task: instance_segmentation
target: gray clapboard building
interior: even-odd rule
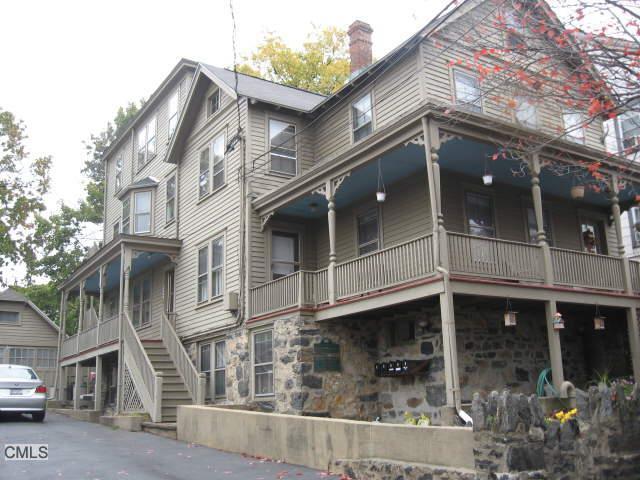
[[[50,392],[55,385],[55,381],[58,353],[57,349],[59,332],[58,326],[28,298],[10,287],[0,292],[0,364],[5,363],[24,365],[32,367],[47,386]]]
[[[78,333],[61,342],[60,366],[66,370],[89,368],[96,372],[96,409],[112,403],[119,411],[147,411],[155,421],[176,421],[176,405],[194,403],[242,404],[279,412],[400,422],[405,411],[429,414],[435,424],[446,422],[446,413],[470,401],[472,392],[506,388],[532,394],[544,369],[558,392],[566,380],[583,387],[599,372],[640,377],[640,341],[637,318],[640,265],[624,257],[620,216],[633,202],[632,188],[619,189],[619,184],[636,185],[636,166],[620,169],[620,159],[604,156],[602,120],[581,125],[579,112],[568,112],[552,99],[527,105],[528,119],[504,109],[492,95],[483,95],[480,77],[455,59],[472,56],[471,46],[458,43],[461,25],[493,22],[494,2],[468,0],[432,22],[375,63],[371,63],[372,27],[359,21],[350,26],[352,80],[328,97],[197,62],[181,59],[105,155],[106,177],[104,243],[63,284],[63,320],[70,300],[79,301]],[[573,178],[554,174],[554,169],[600,162],[609,188],[572,196]],[[525,142],[535,132],[545,146],[519,163],[523,175],[513,175],[514,160],[500,156],[487,167],[499,144]],[[572,134],[554,139],[570,123]]]

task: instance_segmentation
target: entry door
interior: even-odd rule
[[[580,230],[582,249],[586,252],[607,255],[607,247],[605,237],[604,221],[588,217],[582,217],[581,219]]]
[[[169,314],[175,312],[175,269],[165,271],[165,312]]]

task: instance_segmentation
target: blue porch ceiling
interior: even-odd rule
[[[132,266],[130,276],[132,278],[168,260],[166,254],[142,252],[132,260]],[[107,265],[105,291],[109,291],[118,287],[119,283],[120,268],[120,258],[119,256]],[[99,294],[99,276],[97,271],[85,281],[85,292],[93,294]]]

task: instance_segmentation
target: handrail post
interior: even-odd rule
[[[198,375],[197,385],[196,402],[197,405],[204,405],[206,396],[206,374],[200,372]]]
[[[156,372],[155,376],[154,389],[154,414],[151,416],[154,422],[162,422],[162,401],[163,379],[163,372]]]
[[[300,270],[298,273],[298,307],[301,308],[304,306],[304,275],[305,271]]]

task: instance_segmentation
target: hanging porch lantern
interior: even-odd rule
[[[607,318],[600,314],[598,305],[596,305],[596,312],[594,318],[594,330],[605,330],[605,319]]]
[[[585,190],[585,186],[583,185],[575,185],[571,187],[571,198],[574,199],[580,199],[584,198]]]
[[[509,299],[507,299],[506,309],[504,315],[504,323],[506,327],[516,326],[516,320],[517,314],[518,312],[512,310],[511,305],[511,303]]]
[[[491,186],[493,182],[493,176],[489,169],[488,162],[488,161],[485,157],[485,164],[484,173],[482,177],[483,184],[486,186]]]
[[[376,199],[378,203],[383,203],[386,199],[386,190],[383,179],[381,165],[381,161],[382,160],[378,159],[378,182],[376,195]]]
[[[553,328],[556,330],[564,329],[565,325],[564,320],[561,313],[557,311],[554,315],[553,322]]]

